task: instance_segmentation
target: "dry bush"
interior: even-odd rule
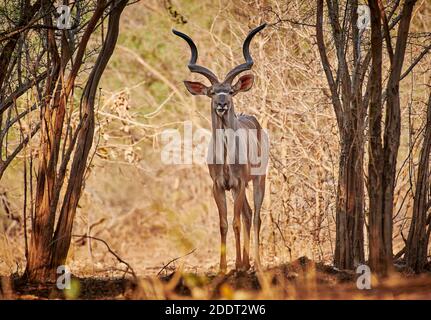
[[[211,193],[211,182],[205,165],[166,165],[160,162],[160,153],[163,146],[160,136],[162,129],[178,128],[182,134],[184,121],[191,121],[194,128],[210,128],[209,115],[209,101],[204,97],[194,98],[188,95],[181,82],[185,79],[201,79],[195,75],[189,75],[186,66],[189,53],[188,48],[171,35],[172,23],[166,9],[160,3],[142,3],[146,26],[158,34],[148,31],[143,40],[130,34],[118,48],[116,57],[106,77],[110,82],[121,82],[122,92],[103,92],[104,102],[99,113],[101,126],[100,142],[83,201],[84,224],[92,224],[103,216],[107,221],[93,230],[97,235],[106,238],[138,268],[154,270],[168,260],[196,248],[196,252],[184,259],[188,268],[216,270],[219,250],[218,215]],[[305,255],[316,260],[329,261],[332,253],[334,200],[337,142],[335,122],[330,105],[322,90],[324,85],[317,53],[313,45],[313,29],[287,24],[281,24],[265,30],[264,36],[257,37],[252,44],[256,82],[253,90],[236,98],[236,111],[254,114],[271,135],[271,161],[263,212],[262,253],[267,264],[278,264]],[[187,24],[175,27],[191,35],[199,47],[199,63],[212,68],[218,75],[224,75],[233,65],[242,62],[241,44],[250,28],[261,23],[267,8],[258,3],[218,3],[216,7],[206,3],[192,5],[172,2],[179,13],[187,12],[190,17]],[[139,28],[133,18],[139,9],[125,17],[125,28]],[[233,236],[229,235],[228,257],[233,259]],[[202,10],[209,10],[208,16],[197,18],[196,14]]]

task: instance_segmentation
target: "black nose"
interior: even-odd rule
[[[217,105],[217,109],[218,111],[227,110],[227,103],[220,103]]]

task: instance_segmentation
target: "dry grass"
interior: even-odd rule
[[[362,299],[431,299],[431,275],[414,276],[404,273],[394,273],[388,278],[384,280],[372,279],[371,288],[362,290],[358,289],[356,282],[356,274],[351,271],[339,271],[328,265],[313,262],[305,257],[301,257],[293,262],[270,268],[260,273],[253,271],[239,273],[231,272],[225,275],[210,272],[200,273],[185,272],[181,267],[174,271],[158,277],[140,277],[135,281],[120,276],[82,277],[72,279],[71,289],[59,290],[53,285],[30,285],[21,283],[17,280],[11,280],[5,277],[1,279],[2,283],[0,298],[7,299],[146,299],[156,300],[161,299],[226,299],[231,300],[246,299],[264,299],[268,300],[281,299],[326,299],[331,300]]]

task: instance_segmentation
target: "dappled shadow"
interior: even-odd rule
[[[367,290],[358,289],[357,284],[358,274],[351,270],[338,270],[332,266],[314,262],[305,257],[301,257],[293,262],[280,265],[266,269],[263,273],[258,273],[254,270],[243,272],[236,272],[232,271],[224,275],[220,274],[208,273],[204,275],[199,275],[192,273],[182,273],[179,277],[175,272],[160,278],[167,283],[173,283],[176,295],[183,297],[193,297],[193,291],[197,288],[205,290],[210,293],[209,298],[214,299],[260,298],[269,299],[431,299],[431,273],[428,272],[420,275],[414,275],[404,272],[396,272],[386,280],[378,281],[373,277],[371,289]],[[242,291],[246,295],[237,295],[238,291]]]
[[[85,277],[87,278],[72,277],[71,290],[66,292],[57,288],[56,284],[52,283],[48,284],[36,284],[26,283],[17,278],[13,279],[12,284],[12,291],[15,298],[22,299],[125,299],[126,293],[132,291],[136,288],[135,282],[130,279],[121,277],[117,278],[107,278]]]
[[[268,268],[263,272],[257,272],[253,269],[246,272],[231,271],[227,274],[182,272],[178,270],[164,276],[144,277],[139,278],[138,283],[127,277],[72,277],[70,290],[59,290],[55,284],[33,284],[25,283],[17,277],[5,278],[0,278],[0,296],[7,299],[159,299],[195,299],[298,299],[431,299],[431,273],[415,275],[404,272],[396,272],[389,278],[381,282],[373,278],[371,290],[360,290],[357,286],[357,279],[359,275],[353,271],[345,270],[339,270],[331,266],[313,262],[304,256],[295,261]]]

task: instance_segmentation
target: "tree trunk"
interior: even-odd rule
[[[359,76],[360,56],[357,47],[357,42],[354,43],[355,61],[355,72],[352,78],[349,74],[346,53],[348,47],[349,37],[343,35],[340,28],[338,16],[334,10],[338,10],[338,4],[327,1],[328,13],[337,54],[338,69],[337,74],[337,81],[335,81],[327,55],[323,32],[323,20],[324,8],[323,1],[317,1],[316,38],[324,72],[326,76],[337,121],[340,137],[340,149],[338,182],[336,206],[336,243],[334,257],[334,265],[341,269],[352,269],[360,263],[364,262],[364,238],[363,234],[364,218],[364,181],[363,174],[364,140],[363,135],[366,110],[362,102],[362,81]],[[358,40],[358,30],[356,26],[357,16],[357,1],[353,1],[350,7],[346,5],[345,10],[351,10],[352,37]]]
[[[430,177],[429,166],[431,146],[431,93],[430,95],[427,107],[427,118],[423,143],[422,146],[418,168],[418,173],[415,192],[412,219],[407,240],[405,256],[407,266],[417,273],[422,272],[427,261],[427,257],[429,236],[426,229],[427,223],[427,215],[429,207],[429,191]]]
[[[382,120],[382,67],[383,41],[381,33],[381,21],[379,8],[376,0],[369,3],[371,14],[371,52],[372,62],[369,80],[371,84],[370,95],[369,120],[369,150],[368,181],[369,205],[369,262],[372,271],[380,274],[385,273],[386,267],[385,258],[386,256],[383,238],[384,229],[382,213],[383,207],[383,192],[382,188],[383,184],[382,180],[383,162],[382,130],[381,126]]]
[[[341,140],[341,152],[339,162],[339,171],[336,210],[336,243],[334,259],[334,264],[337,268],[344,269],[352,269],[357,265],[364,262],[363,228],[364,224],[364,194],[363,165],[363,147],[362,142],[354,138],[354,130],[352,130]]]
[[[47,79],[44,95],[45,95],[44,103],[41,108],[43,121],[41,127],[41,142],[39,152],[39,165],[37,178],[35,202],[34,222],[32,226],[32,235],[30,243],[29,253],[25,275],[31,282],[38,278],[44,281],[52,281],[55,276],[55,270],[49,267],[51,258],[50,249],[55,220],[55,213],[56,203],[52,200],[56,199],[54,188],[57,176],[57,168],[60,149],[61,136],[65,112],[65,105],[61,98],[60,100],[62,83],[64,72],[64,65],[60,69],[60,59],[55,39],[54,29],[47,30],[47,43],[50,54],[50,63],[52,66],[52,70]],[[52,26],[52,20],[50,16],[46,16],[44,19],[45,24]],[[51,94],[54,95],[51,102]],[[56,85],[58,81],[59,86]]]
[[[41,151],[37,189],[35,215],[32,237],[26,269],[24,276],[25,280],[32,282],[51,282],[55,280],[57,267],[65,264],[71,241],[74,218],[83,186],[89,153],[92,147],[94,131],[94,110],[95,98],[100,79],[113,52],[118,38],[120,17],[122,12],[127,4],[128,0],[117,0],[112,2],[110,10],[107,35],[94,67],[87,81],[81,101],[82,118],[76,133],[76,138],[71,141],[65,157],[58,172],[57,161],[63,122],[64,109],[67,105],[67,97],[75,78],[70,78],[66,86],[60,86],[62,99],[58,100],[58,108],[52,108],[46,107],[44,127],[41,133],[44,142]],[[63,181],[72,151],[73,151],[73,158],[57,224],[54,232],[55,215],[59,205],[59,198]],[[82,43],[81,53],[103,12],[103,2],[100,2],[89,25],[87,36]],[[79,59],[75,59],[75,66]]]
[[[372,271],[381,276],[385,276],[389,273],[393,266],[392,237],[395,178],[400,137],[401,118],[400,107],[399,85],[412,13],[416,0],[406,0],[403,6],[397,36],[395,52],[392,52],[392,46],[387,45],[391,66],[389,77],[386,87],[386,111],[383,141],[381,136],[382,132],[381,127],[383,110],[382,97],[382,54],[383,50],[382,21],[387,22],[382,15],[384,11],[379,5],[380,0],[369,0],[369,4],[371,16],[371,47],[372,63],[370,75],[371,86],[370,99],[369,134],[370,138],[369,149],[369,172],[368,187],[370,203],[369,241],[370,249],[370,264]],[[388,29],[388,25],[384,25],[384,29]],[[391,35],[385,34],[390,39]]]

